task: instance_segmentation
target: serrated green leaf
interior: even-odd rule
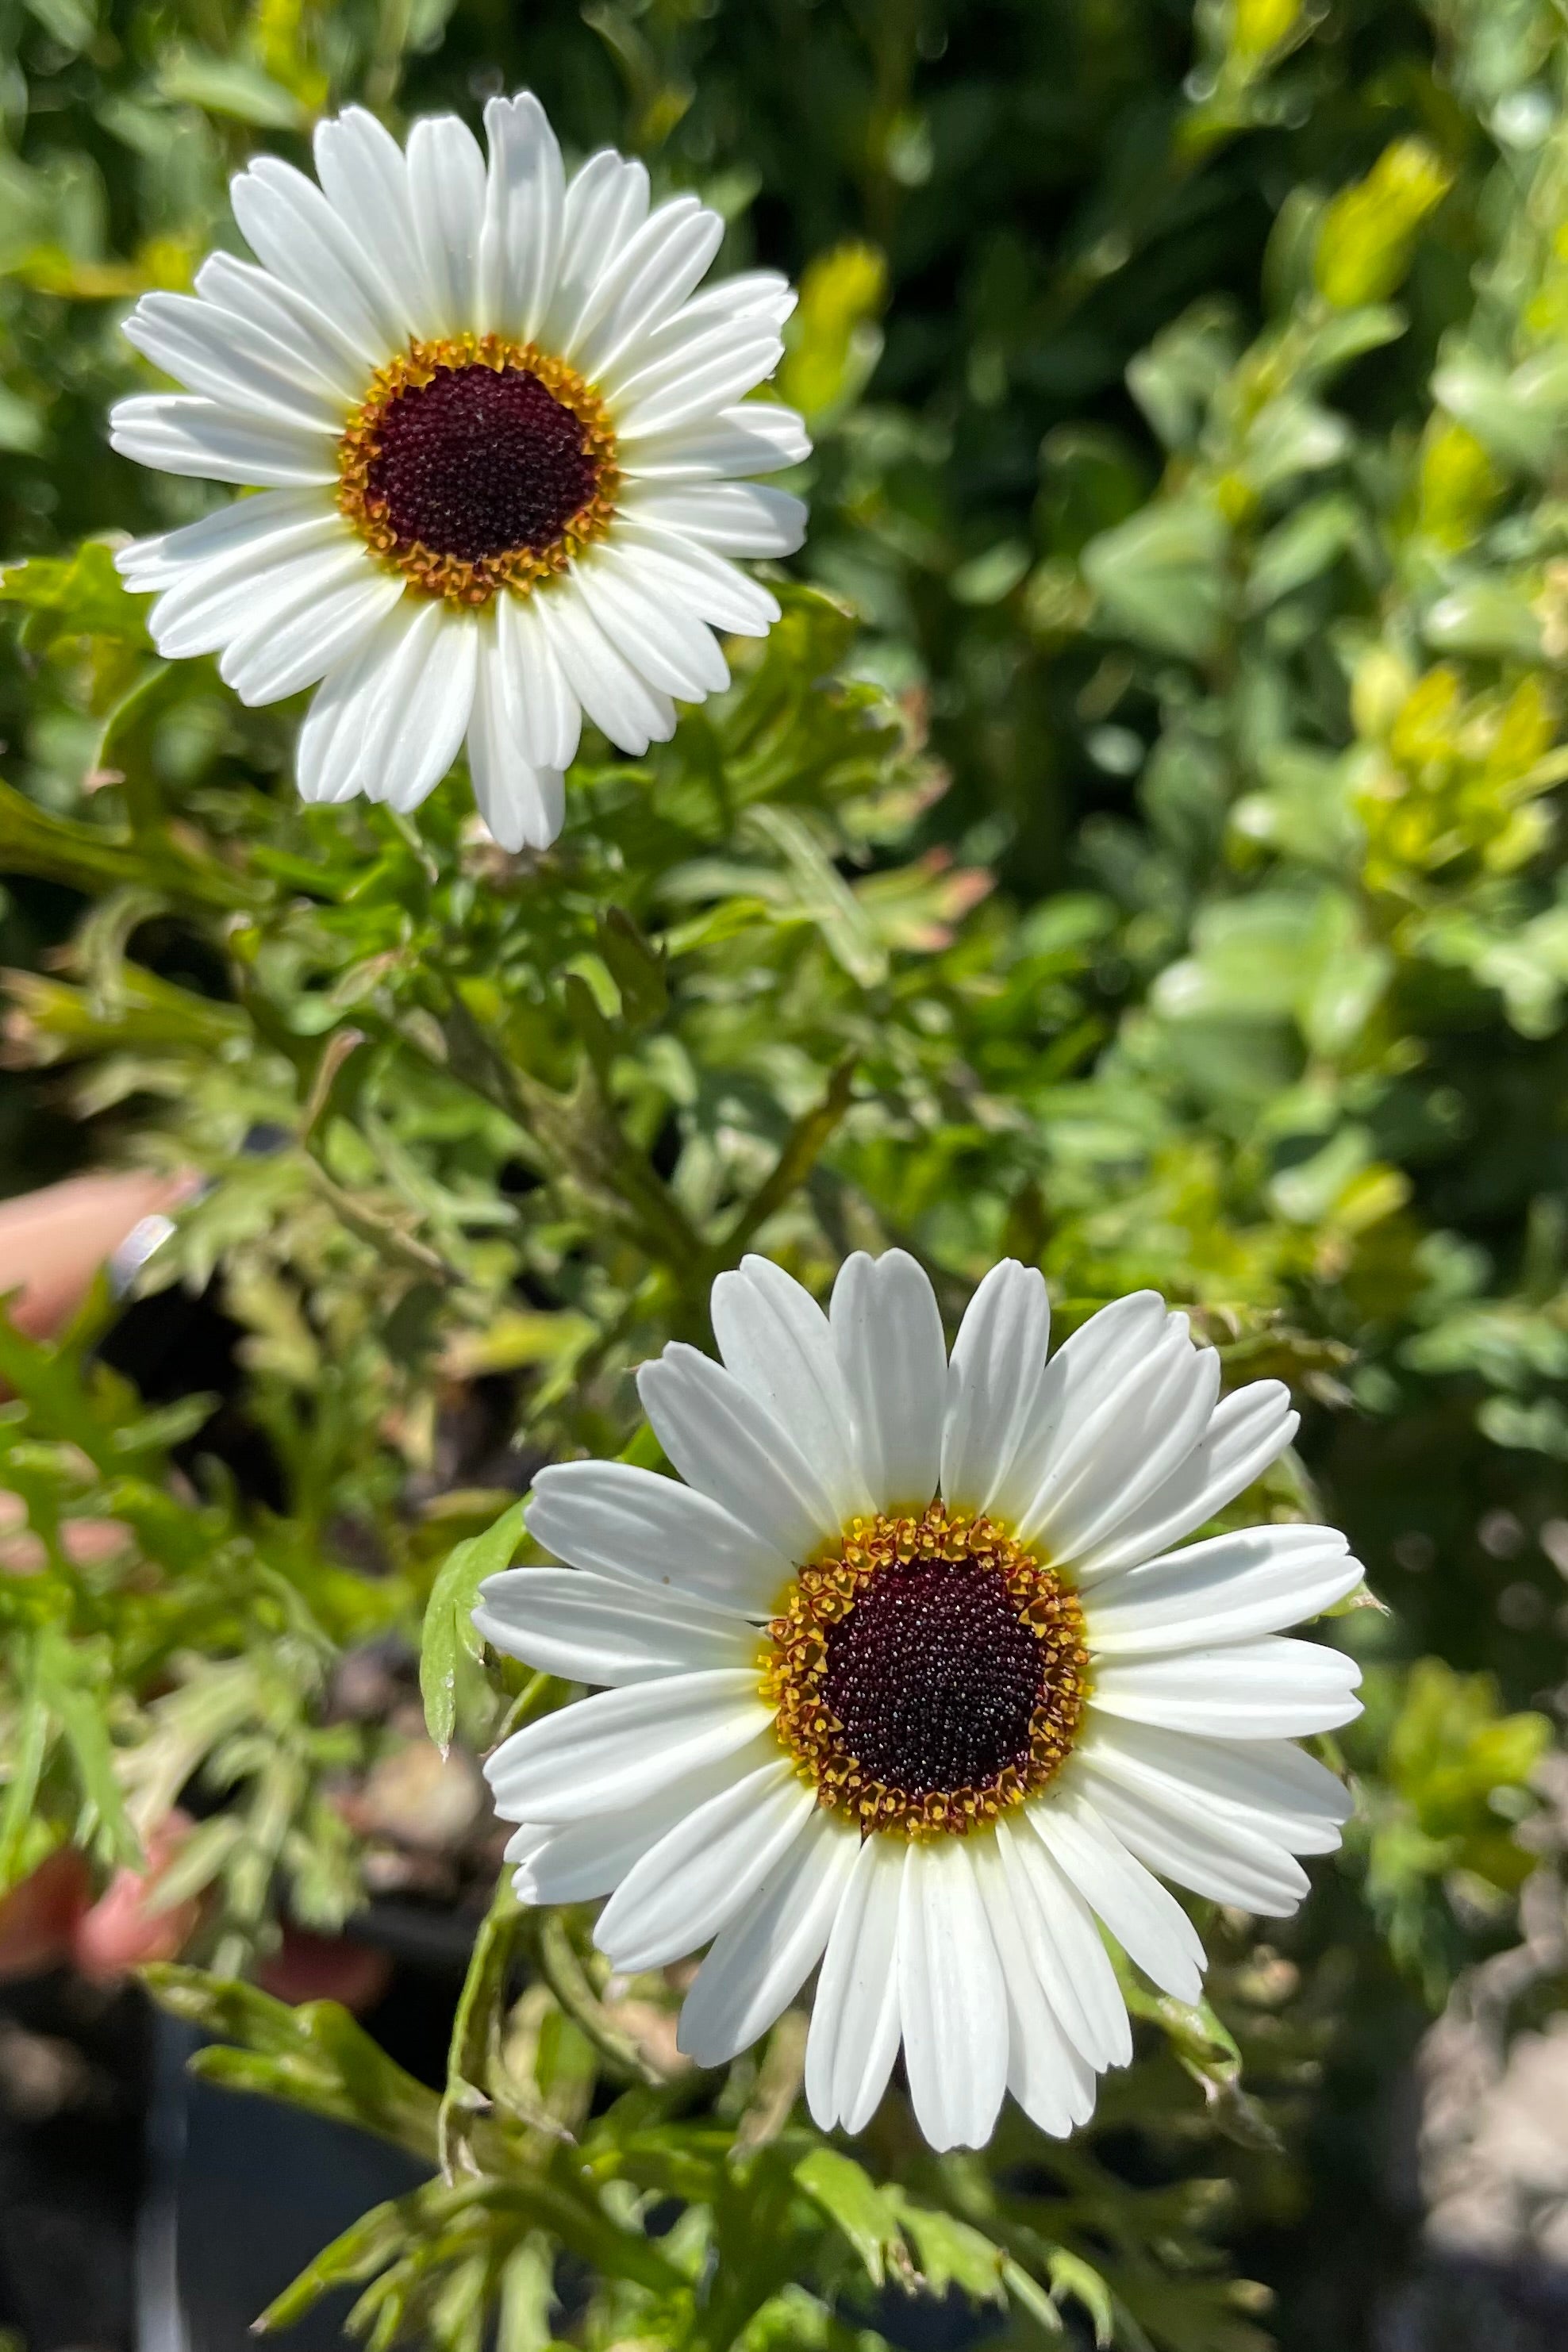
[[[1060,2310],[1052,2294],[1038,2284],[1016,2260],[1009,2257],[1004,2260],[1001,2273],[1005,2288],[1015,2304],[1051,2338],[1058,2339],[1065,2334],[1065,2326]]]
[[[1058,2247],[1051,2252],[1047,2264],[1053,2299],[1058,2303],[1069,2296],[1084,2309],[1090,2320],[1097,2347],[1110,2347],[1116,2341],[1117,2317],[1114,2298],[1105,2280],[1090,2263],[1068,2249]]]
[[[626,910],[612,907],[599,914],[596,929],[601,955],[620,992],[625,1018],[635,1027],[642,1027],[662,1017],[669,1003],[664,951],[651,945]]]
[[[918,2276],[933,2294],[942,2294],[955,2286],[975,2301],[1005,2301],[1005,2293],[1003,2273],[1005,2259],[1002,2249],[977,2229],[951,2213],[921,2203],[890,2188],[881,2192],[901,2221],[913,2246]]]
[[[247,1985],[193,1968],[169,1963],[144,1967],[141,1975],[159,2004],[219,2039],[193,2056],[192,2070],[227,2087],[278,2098],[392,2139],[432,2165],[437,2155],[438,2097],[391,2059],[347,2011],[335,2002],[321,2000],[292,2006]]]
[[[368,2279],[396,2257],[406,2244],[418,2210],[413,2197],[389,2200],[373,2208],[331,2242],[252,2324],[258,2333],[267,2334],[295,2325],[325,2293]]]
[[[426,1609],[420,1651],[420,1683],[428,1733],[444,1755],[448,1754],[457,1726],[459,1672],[463,1660],[477,1664],[483,1655],[484,1643],[472,1621],[480,1582],[509,1566],[524,1532],[525,1501],[510,1507],[484,1534],[464,1539],[451,1551],[434,1582]]]
[[[103,1706],[105,1675],[85,1646],[69,1646],[54,1628],[40,1635],[36,1685],[47,1707],[58,1717],[82,1799],[82,1818],[78,1833],[82,1843],[93,1845],[112,1864],[135,1867],[142,1861],[142,1843],[127,1814]]]
[[[28,642],[34,651],[42,652],[59,635],[102,635],[133,647],[151,649],[145,625],[146,602],[130,593],[115,567],[112,550],[100,541],[89,540],[67,558],[37,557],[0,569],[0,604],[16,605],[28,614]]]
[[[880,2286],[890,2271],[907,2278],[910,2268],[909,2249],[901,2229],[896,2192],[891,2197],[878,2187],[857,2162],[837,2150],[826,2147],[816,2148],[794,2166],[793,2177],[798,2188],[822,2210],[851,2245],[872,2284]]]

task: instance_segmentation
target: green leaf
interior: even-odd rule
[[[160,1872],[153,1889],[142,1898],[142,1909],[150,1916],[172,1909],[202,1892],[213,1882],[246,1835],[246,1822],[237,1814],[224,1812],[198,1824],[180,1846],[173,1861]]]
[[[1529,662],[1540,661],[1542,651],[1542,624],[1527,585],[1501,577],[1468,579],[1437,600],[1426,613],[1423,626],[1426,638],[1435,649],[1474,656],[1496,656]]]
[[[253,2323],[257,2333],[269,2333],[296,2325],[323,2294],[344,2285],[360,2284],[380,2271],[404,2250],[418,2212],[414,2196],[374,2206],[328,2244]]]
[[[1347,496],[1331,494],[1305,504],[1265,538],[1254,555],[1246,594],[1247,611],[1259,614],[1319,577],[1340,556],[1353,548],[1363,529],[1359,507]]]
[[[876,247],[857,241],[841,244],[812,259],[802,278],[799,303],[785,330],[786,355],[779,378],[780,394],[821,429],[826,422],[836,420],[855,402],[869,377],[882,349],[882,337],[876,320],[887,299],[888,276],[885,257]]]
[[[1192,495],[1153,506],[1089,542],[1081,558],[1084,573],[1098,596],[1101,624],[1154,650],[1202,662],[1216,651],[1224,632],[1226,592],[1224,572],[1231,534],[1220,513],[1200,498]]]
[[[793,2177],[798,2188],[827,2216],[851,2245],[873,2285],[880,2285],[890,2272],[907,2280],[911,2271],[910,2252],[900,2226],[897,2191],[890,2194],[879,2188],[858,2164],[838,2151],[826,2147],[815,2149],[794,2167]]]
[[[459,1675],[464,1660],[477,1666],[483,1657],[484,1643],[473,1623],[473,1612],[481,1581],[509,1567],[524,1531],[525,1500],[511,1506],[484,1534],[463,1540],[451,1551],[434,1582],[426,1609],[420,1651],[420,1683],[428,1733],[445,1757],[449,1751],[457,1727]]]
[[[1239,356],[1239,338],[1234,305],[1224,300],[1200,302],[1162,332],[1127,367],[1127,386],[1167,449],[1176,451],[1195,444],[1214,400]]]
[[[634,1027],[641,1028],[661,1018],[668,1007],[665,951],[650,944],[629,915],[622,908],[613,907],[602,911],[596,919],[600,953],[619,991],[625,1018]]]
[[[1123,1985],[1131,2011],[1160,2024],[1182,2066],[1203,2091],[1216,2128],[1241,2147],[1279,2154],[1282,2146],[1279,2134],[1261,2105],[1242,2088],[1242,2056],[1237,2041],[1205,1998],[1192,2005],[1163,1994],[1155,1994],[1129,1978]]]
[[[1434,395],[1500,465],[1526,473],[1542,475],[1553,463],[1560,433],[1568,412],[1568,373],[1555,352],[1507,374],[1480,352],[1463,348],[1438,368],[1433,382]]]
[[[503,1867],[476,1940],[457,2006],[449,2042],[447,2083],[441,2101],[438,2126],[443,2171],[450,2175],[467,2154],[465,2135],[469,2119],[489,2104],[483,2087],[489,2065],[498,2053],[512,1956],[519,1929],[520,1906],[512,1889],[510,1873]]]
[[[87,47],[97,28],[97,11],[89,0],[26,0],[29,10],[68,53],[75,56]]]
[[[1068,2295],[1078,2302],[1089,2316],[1097,2347],[1109,2347],[1116,2341],[1117,2317],[1114,2298],[1103,2277],[1089,2263],[1068,2250],[1058,2247],[1049,2255],[1048,2269],[1053,2300],[1058,2302]]]
[[[100,825],[61,816],[35,805],[12,786],[0,780],[0,871],[32,875],[90,893],[151,885],[203,908],[238,908],[255,902],[256,887],[233,866],[220,863],[187,828],[163,844],[136,845]],[[22,972],[16,979],[42,987],[38,975]],[[148,974],[145,984],[151,989],[168,988]],[[166,992],[173,998],[189,993],[174,987]],[[221,1018],[219,1008],[211,1007],[215,1020]]]
[[[1322,384],[1356,360],[1399,339],[1407,331],[1405,312],[1390,305],[1373,304],[1326,315],[1310,323],[1303,339],[1301,369],[1303,379],[1314,384]]]
[[[1407,273],[1418,227],[1447,194],[1455,177],[1452,169],[1423,141],[1406,137],[1392,142],[1365,178],[1337,196],[1325,210],[1315,260],[1316,283],[1325,300],[1337,309],[1349,309],[1385,300]]]
[[[157,84],[160,96],[169,103],[192,105],[262,129],[297,131],[308,123],[307,110],[297,97],[253,64],[240,58],[221,58],[189,51],[171,58],[160,68]]]
[[[134,648],[151,649],[145,625],[146,599],[133,595],[116,571],[112,550],[99,541],[83,541],[74,554],[60,558],[37,557],[0,570],[0,604],[14,604],[26,613],[26,636],[30,650],[41,654],[61,635],[104,635]]]
[[[1016,2260],[1009,2257],[1003,2261],[1001,2274],[1005,2290],[1015,2304],[1033,2320],[1047,2336],[1058,2339],[1065,2334],[1065,2326],[1059,2308],[1052,2294],[1040,2285]]]
[[[47,425],[41,408],[9,388],[0,387],[0,451],[18,456],[37,454],[47,442]]]
[[[29,1835],[36,1796],[49,1747],[51,1726],[49,1708],[34,1673],[26,1676],[18,1716],[11,1729],[6,1759],[7,1782],[4,1802],[0,1807],[0,1893],[8,1891],[31,1859]]]
[[[920,2204],[895,2189],[888,2189],[881,2193],[901,2220],[914,2249],[918,2275],[933,2293],[941,2295],[954,2285],[975,2301],[1005,2301],[1005,2294],[1004,2280],[1005,2257],[1001,2249],[981,2231],[949,2212]]]
[[[167,1962],[143,1968],[142,1977],[159,2004],[217,2038],[215,2045],[195,2053],[192,2071],[232,2089],[268,2095],[387,2137],[434,2166],[437,2157],[438,2097],[389,2058],[351,2014],[337,2003],[322,2000],[294,2007],[244,1983]]]
[[[886,980],[889,959],[865,910],[833,864],[809,824],[794,811],[769,806],[752,809],[748,821],[782,856],[796,894],[791,916],[816,925],[835,961],[862,987],[874,988]]]
[[[84,1819],[79,1835],[83,1843],[92,1843],[110,1864],[134,1867],[143,1860],[140,1841],[127,1815],[103,1706],[108,1660],[83,1644],[69,1644],[57,1628],[40,1633],[37,1665],[37,1687],[49,1709],[58,1717],[75,1768],[83,1801]]]

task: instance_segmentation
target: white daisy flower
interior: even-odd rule
[[[160,591],[150,625],[166,657],[218,653],[220,673],[246,703],[263,704],[320,684],[298,745],[298,784],[308,801],[342,802],[360,793],[408,812],[440,781],[465,743],[479,806],[492,835],[510,850],[554,839],[584,713],[634,756],[673,732],[676,701],[698,702],[728,682],[715,630],[764,635],[779,606],[732,559],[786,555],[804,536],[802,501],[752,478],[800,461],[810,445],[794,412],[743,397],[775,369],[794,293],[774,272],[752,271],[697,291],[721,243],[721,220],[688,194],[652,208],[645,166],[602,150],[568,180],[542,106],[526,94],[486,106],[489,157],[456,116],[416,121],[405,152],[374,116],[355,108],[316,130],[317,183],[274,157],[260,157],[232,182],[233,212],[258,263],[215,253],[197,273],[194,298],[158,292],[142,299],[125,326],[131,341],[187,390],[125,400],[110,420],[113,447],[146,466],[255,488],[260,494],[124,551],[119,566],[132,588]]]
[[[1352,1719],[1359,1668],[1339,1650],[1278,1637],[1352,1591],[1363,1573],[1337,1531],[1268,1525],[1172,1549],[1243,1491],[1289,1443],[1298,1423],[1283,1384],[1265,1381],[1219,1399],[1219,1360],[1149,1291],[1097,1312],[1047,1360],[1048,1299],[1040,1274],[1009,1261],[985,1277],[948,1360],[931,1285],[908,1255],[848,1259],[826,1313],[779,1267],[755,1256],[715,1283],[711,1312],[723,1365],[679,1342],[638,1375],[647,1417],[685,1484],[619,1463],[570,1463],[539,1474],[528,1528],[565,1567],[516,1569],[487,1580],[475,1621],[490,1643],[538,1667],[603,1688],[506,1739],[487,1763],[521,1896],[538,1905],[606,1896],[595,1939],[619,1971],[652,1969],[710,1945],[681,2010],[679,2044],[700,2064],[724,2063],[767,2030],[819,1963],[805,2084],[818,2126],[863,2128],[881,2098],[901,2042],[917,2121],[934,2147],[984,2144],[1007,2089],[1043,2130],[1062,2137],[1091,2114],[1097,2072],[1131,2057],[1129,2014],[1099,1927],[1166,1993],[1196,2000],[1205,1957],[1194,1925],[1160,1877],[1258,1915],[1288,1916],[1309,1886],[1295,1855],[1332,1851],[1350,1807],[1339,1780],[1290,1742]]]

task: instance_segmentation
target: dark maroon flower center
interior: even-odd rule
[[[1029,1766],[1031,1718],[1042,1695],[1047,1657],[1039,1640],[1020,1620],[1001,1572],[971,1565],[916,1562],[880,1569],[858,1596],[851,1611],[827,1629],[824,1698],[843,1727],[841,1748],[871,1776],[913,1797],[985,1787],[1009,1765],[1023,1772]]]
[[[399,552],[416,545],[468,564],[522,550],[542,551],[553,545],[596,489],[599,470],[583,421],[527,369],[474,364],[438,367],[426,383],[408,385],[391,399],[375,425],[376,451],[366,474],[366,493],[395,535]]]

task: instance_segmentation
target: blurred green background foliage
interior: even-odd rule
[[[1072,2327],[1170,2352],[1364,2343],[1409,2222],[1388,2204],[1389,2119],[1411,2048],[1460,1971],[1517,1942],[1521,1887],[1556,1884],[1552,1767],[1568,1699],[1568,910],[1558,845],[1568,622],[1568,27],[1542,0],[539,0],[2,1],[0,383],[4,960],[12,969],[0,1124],[12,1190],[92,1161],[197,1168],[208,1185],[140,1281],[210,1291],[237,1330],[234,1395],[142,1397],[96,1352],[116,1312],[101,1292],[57,1346],[0,1337],[0,1480],[22,1499],[38,1555],[0,1580],[1,1856],[12,1880],[73,1837],[110,1869],[189,1785],[210,1803],[166,1895],[205,1905],[196,1959],[242,1979],[289,1916],[331,1929],[363,1900],[366,1833],[340,1796],[393,1737],[333,1707],[334,1676],[364,1643],[424,1637],[433,1728],[475,1750],[549,1695],[520,1675],[498,1690],[466,1639],[466,1600],[531,1464],[578,1448],[649,1458],[626,1371],[674,1334],[703,1339],[710,1276],[756,1243],[820,1288],[850,1247],[912,1247],[953,1313],[998,1254],[1043,1265],[1062,1326],[1142,1283],[1189,1307],[1235,1379],[1283,1375],[1307,1412],[1301,1446],[1249,1507],[1346,1525],[1381,1598],[1332,1629],[1366,1663],[1368,1714],[1343,1742],[1361,1811],[1305,1916],[1259,1947],[1246,1921],[1214,1917],[1215,2011],[1149,2003],[1145,2053],[1068,2150],[1012,2126],[991,2162],[923,2158],[890,2114],[855,2168],[791,2120],[788,2035],[706,2087],[664,2071],[608,2008],[582,1931],[488,1915],[439,2103],[338,2020],[188,1974],[167,1995],[235,2044],[212,2071],[372,2124],[448,2168],[321,2271],[371,2281],[364,2325],[474,2347],[497,2307],[509,2352],[549,2340],[554,2244],[596,2269],[578,2341],[847,2345],[885,2277],[957,2284],[1022,2344]],[[358,97],[394,121],[531,85],[575,152],[613,141],[725,215],[724,266],[776,263],[803,288],[778,389],[808,415],[813,530],[771,640],[736,652],[734,688],[637,764],[586,742],[555,850],[509,860],[479,836],[458,778],[417,815],[299,807],[289,777],[297,709],[244,712],[205,664],[160,665],[110,562],[114,537],[191,518],[212,495],[109,454],[108,403],[153,380],[117,332],[128,304],[234,238],[226,177],[261,144],[303,163],[317,114]],[[1523,1966],[1520,1996],[1539,2018],[1563,1988]],[[508,1965],[527,1941],[534,1988],[509,2008]],[[683,2218],[655,2247],[641,2217],[674,2197]]]

